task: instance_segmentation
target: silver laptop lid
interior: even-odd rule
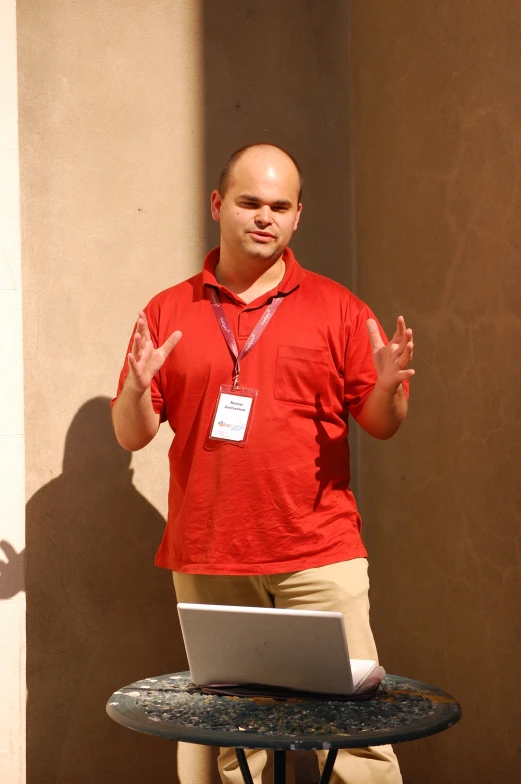
[[[302,690],[336,694],[351,694],[354,690],[351,666],[342,614],[335,612],[178,603],[178,609],[192,680],[198,685],[255,683]],[[375,662],[368,662],[362,677],[374,667]]]

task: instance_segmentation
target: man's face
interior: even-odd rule
[[[300,185],[299,175],[292,161],[279,150],[272,148],[254,149],[244,153],[230,172],[228,186],[223,199],[217,190],[211,195],[212,217],[221,222],[221,249],[228,252],[270,264],[280,258],[298,224],[302,206],[298,201]]]

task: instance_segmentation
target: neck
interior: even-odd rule
[[[245,302],[249,302],[276,287],[284,277],[285,271],[285,263],[281,256],[273,261],[236,260],[221,251],[221,256],[215,271],[217,281],[234,293],[241,297]]]

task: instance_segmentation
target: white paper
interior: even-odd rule
[[[247,425],[253,400],[251,397],[239,396],[225,393],[221,393],[211,433],[211,438],[216,438],[235,441],[240,441],[244,440]]]

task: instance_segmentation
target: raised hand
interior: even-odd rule
[[[412,329],[406,327],[403,316],[398,316],[396,330],[389,344],[386,346],[383,341],[374,319],[368,319],[367,326],[372,348],[374,362],[378,377],[378,384],[384,392],[396,390],[401,382],[413,376],[416,372],[411,368],[406,368],[413,356],[413,336]]]
[[[129,375],[128,379],[134,388],[140,391],[145,391],[150,386],[153,376],[160,370],[168,356],[178,343],[182,336],[180,331],[173,332],[162,345],[156,349],[152,342],[145,312],[140,310],[131,351],[128,355]]]

